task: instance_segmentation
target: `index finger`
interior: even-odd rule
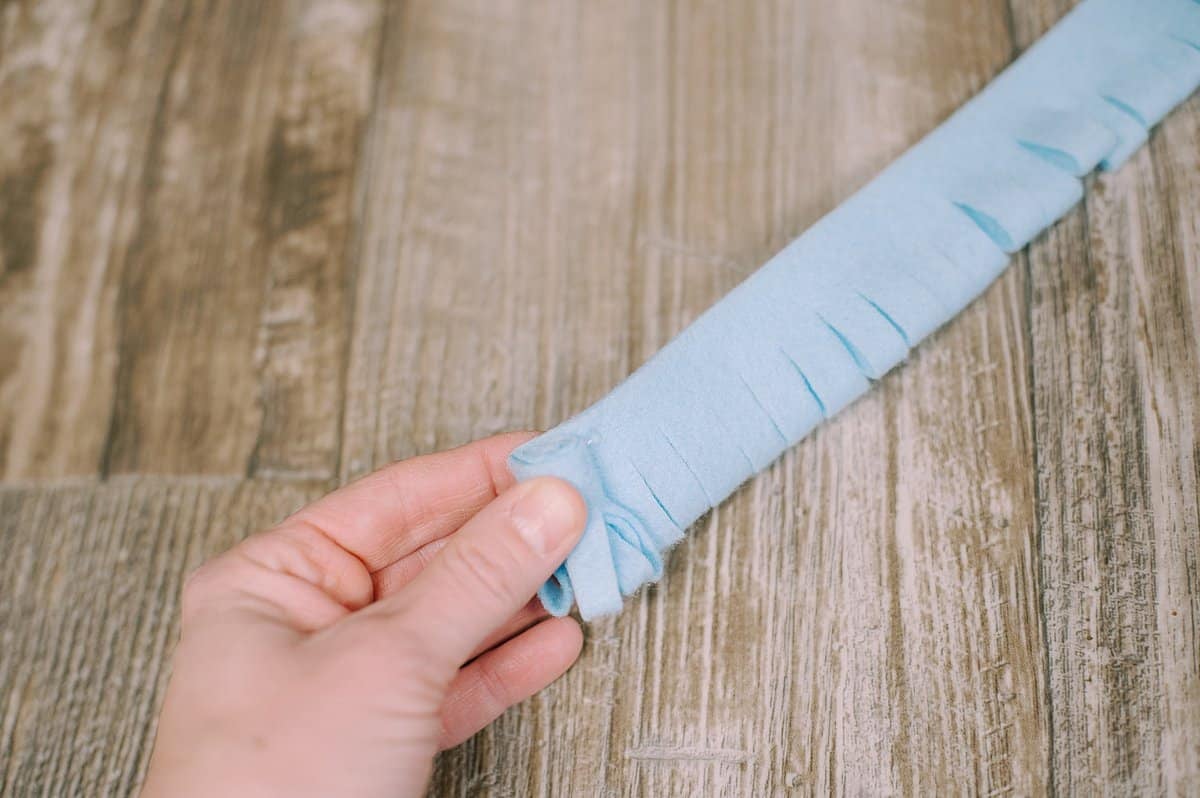
[[[536,435],[532,432],[513,432],[486,438],[454,449],[397,462],[346,485],[298,511],[283,523],[297,522],[310,525],[361,560],[372,573],[400,559],[427,544],[452,533],[515,482],[505,463],[511,450]]]

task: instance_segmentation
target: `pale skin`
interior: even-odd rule
[[[272,529],[253,536],[197,569],[184,588],[181,632],[143,796],[273,795],[412,796],[424,794],[436,752],[464,741],[507,709],[548,685],[575,663],[582,644],[582,630],[571,618],[550,618],[532,596],[581,536],[587,509],[576,491],[565,482],[545,477],[515,485],[504,459],[532,433],[513,433],[388,466],[307,506]]]

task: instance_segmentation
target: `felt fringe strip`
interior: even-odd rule
[[[1096,168],[1115,169],[1146,141],[1149,129],[1200,85],[1200,0],[1085,0],[989,86],[856,194],[835,209],[704,314],[599,403],[518,449],[509,462],[518,478],[555,475],[576,484],[589,505],[589,521],[582,541],[539,593],[549,611],[562,615],[577,602],[584,619],[618,611],[623,597],[662,575],[662,552],[679,540],[691,523],[906,357],[910,348],[970,303],[1005,268],[1009,257],[1082,199],[1083,177]]]

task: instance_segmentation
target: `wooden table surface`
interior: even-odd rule
[[[8,795],[130,793],[143,776],[176,629],[180,580],[201,560],[337,484],[387,462],[513,428],[547,427],[590,404],[765,259],[862,184],[979,89],[1066,10],[1066,0],[410,0],[0,0],[0,789]],[[994,287],[864,397],[699,523],[670,558],[665,580],[631,600],[622,616],[589,625],[583,658],[565,678],[438,762],[433,793],[451,795],[1091,794],[1200,793],[1200,98],[1193,97],[1120,172],[1089,180],[1087,201],[1020,255]]]

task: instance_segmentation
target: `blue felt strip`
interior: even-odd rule
[[[1200,0],[1085,0],[989,86],[846,202],[835,209],[707,312],[596,405],[518,449],[509,462],[518,479],[554,474],[577,485],[590,508],[585,537],[539,594],[550,612],[562,615],[577,603],[585,619],[620,610],[623,596],[661,575],[661,552],[678,541],[691,523],[904,358],[910,348],[972,301],[1004,268],[1009,258],[1081,199],[1082,177],[1095,168],[1115,169],[1146,140],[1149,129],[1200,85]]]

